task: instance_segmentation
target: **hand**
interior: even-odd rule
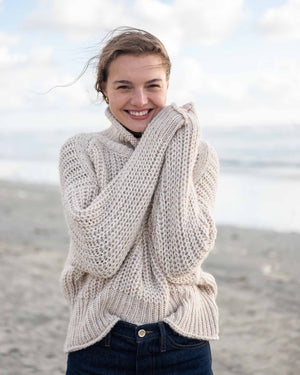
[[[193,111],[194,110],[194,106],[192,102],[189,102],[185,104],[181,106],[180,105],[180,109],[184,110],[185,112],[189,112],[191,110]]]

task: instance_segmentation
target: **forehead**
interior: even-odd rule
[[[162,58],[158,55],[142,55],[138,56],[130,55],[119,55],[116,59],[112,61],[109,67],[108,74],[108,79],[113,79],[111,80],[120,79],[134,80],[146,78],[147,79],[150,77],[157,76],[154,78],[161,78],[166,75],[166,69],[162,63]]]

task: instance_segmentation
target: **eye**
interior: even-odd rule
[[[159,88],[161,87],[157,84],[152,84],[148,86],[150,87],[148,88]]]
[[[129,87],[125,85],[120,85],[122,86],[118,86],[117,89],[121,89],[122,90],[130,88]]]

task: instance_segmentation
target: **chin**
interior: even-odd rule
[[[143,124],[138,124],[140,125],[129,123],[131,124],[125,124],[125,126],[126,128],[132,130],[130,131],[139,132],[144,132],[147,127],[149,123],[148,121],[147,123]]]

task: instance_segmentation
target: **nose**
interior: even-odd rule
[[[136,89],[132,94],[131,100],[131,104],[137,107],[142,107],[147,104],[148,100],[147,96],[143,89]]]

